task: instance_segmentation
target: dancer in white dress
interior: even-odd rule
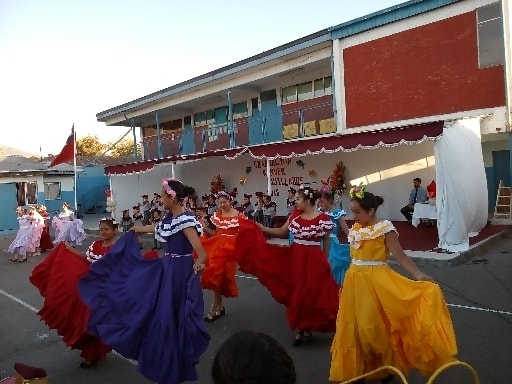
[[[9,261],[17,262],[21,263],[27,261],[27,251],[28,239],[31,229],[31,218],[27,215],[26,210],[22,207],[18,207],[16,211],[18,215],[17,219],[19,224],[19,229],[16,237],[10,245],[7,251],[15,254]]]
[[[83,229],[83,223],[81,219],[76,219],[69,203],[65,202],[59,215],[52,219],[52,223],[55,233],[55,239],[53,242],[55,245],[61,242],[67,242],[73,247],[81,245],[83,241],[86,237],[86,233]]]
[[[31,219],[31,230],[28,237],[27,250],[28,256],[41,256],[40,244],[42,232],[45,227],[45,221],[43,217],[39,213],[35,206],[31,206],[29,209],[29,216]]]

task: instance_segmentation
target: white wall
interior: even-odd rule
[[[426,187],[435,177],[435,164],[433,156],[434,141],[427,141],[420,144],[370,150],[360,150],[348,153],[327,154],[280,160],[271,168],[278,174],[271,177],[275,179],[272,189],[277,196],[272,197],[278,206],[278,214],[284,215],[286,211],[287,183],[308,182],[316,182],[320,185],[320,179],[329,177],[339,161],[343,161],[346,166],[347,181],[358,185],[361,180],[368,185],[368,191],[384,196],[385,202],[379,211],[381,217],[396,220],[404,220],[399,211],[407,202],[413,177],[420,177]],[[245,154],[234,160],[227,160],[223,158],[211,158],[175,166],[175,176],[196,189],[198,197],[209,192],[212,178],[219,173],[224,180],[228,191],[236,187],[238,191],[238,201],[242,201],[243,193],[253,194],[258,191],[266,192],[267,188],[267,178],[263,175],[266,169],[264,161],[256,160]],[[114,200],[117,204],[115,213],[120,214],[121,210],[130,208],[139,201],[142,194],[147,194],[151,197],[154,192],[160,192],[162,179],[171,176],[171,164],[160,164],[151,171],[137,175],[112,176],[111,181]],[[345,209],[349,209],[349,196],[344,196],[342,201]],[[305,163],[304,168],[296,164],[299,159]],[[244,185],[239,184],[241,178],[248,178]],[[246,175],[246,167],[252,167],[251,172]],[[310,176],[310,171],[316,171],[317,176]]]

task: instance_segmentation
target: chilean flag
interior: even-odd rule
[[[67,139],[66,143],[59,154],[52,160],[50,164],[50,168],[59,164],[68,162],[74,159],[75,153],[75,138],[74,125],[73,125],[71,133]]]

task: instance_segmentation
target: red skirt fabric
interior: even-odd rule
[[[60,243],[42,262],[35,267],[29,279],[39,291],[44,300],[43,306],[38,314],[50,329],[55,329],[62,338],[65,344],[73,349],[81,350],[81,356],[91,360],[103,360],[110,349],[99,340],[87,333],[87,323],[90,315],[90,311],[80,298],[77,287],[79,280],[85,276],[89,270],[89,264],[86,259],[67,250],[64,244]]]
[[[40,243],[40,248],[43,252],[47,250],[49,250],[53,248],[53,244],[49,233],[49,228],[45,226],[43,229],[41,236]]]
[[[285,305],[287,320],[291,329],[310,330],[321,332],[335,332],[339,300],[339,288],[333,278],[325,255],[319,246],[303,245],[295,243],[288,247],[269,244],[259,228],[252,222],[247,220],[241,223],[235,246],[237,259],[241,271],[256,276],[278,302]]]
[[[231,236],[217,235],[209,238],[201,237],[201,242],[206,251],[208,257],[205,270],[201,277],[201,282],[202,288],[218,292],[224,297],[238,297],[239,293],[235,275],[236,273],[235,244],[236,236]]]

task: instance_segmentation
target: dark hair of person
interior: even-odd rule
[[[364,197],[360,198],[356,196],[350,199],[358,201],[360,206],[364,211],[369,212],[369,210],[373,208],[376,212],[378,207],[384,203],[384,199],[380,196],[377,196],[372,193],[368,192],[364,192]]]
[[[182,201],[187,197],[191,196],[195,194],[195,189],[192,187],[185,185],[181,182],[178,180],[172,179],[167,181],[168,185],[176,192],[176,196],[177,200],[181,202]]]
[[[111,229],[116,230],[119,228],[119,224],[112,218],[110,217],[106,217],[108,218],[103,218],[99,220],[99,224],[101,225],[103,223],[109,226]]]
[[[421,185],[422,180],[419,178],[414,178],[413,181],[415,182],[419,182]]]
[[[332,202],[333,200],[334,202],[334,193],[331,191],[321,191],[321,197]]]
[[[317,191],[314,189],[308,186],[309,187],[304,187],[299,189],[298,194],[300,196],[305,200],[309,200],[309,201],[313,206],[315,205],[317,200],[322,196],[321,192]]]
[[[296,384],[296,376],[295,367],[292,359],[279,342],[270,336],[262,333],[250,331],[241,331],[231,336],[221,345],[214,358],[212,368],[212,379],[214,384]]]
[[[71,209],[71,205],[67,202],[65,202],[64,201],[63,206],[69,209]]]

